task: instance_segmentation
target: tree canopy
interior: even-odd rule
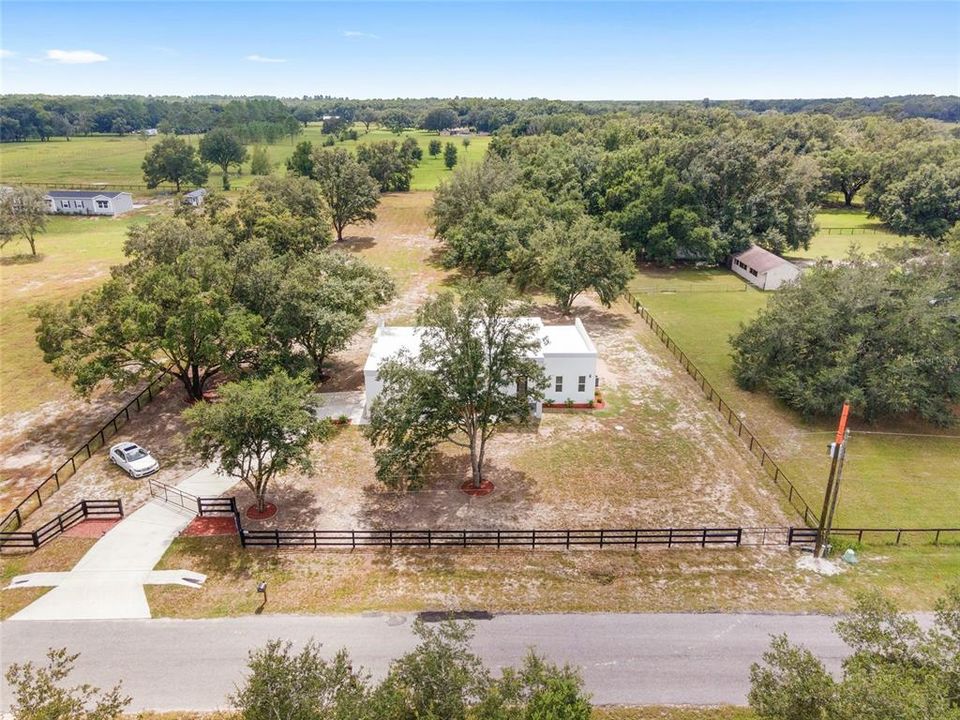
[[[342,241],[344,228],[348,225],[376,220],[375,208],[379,203],[379,192],[377,183],[370,175],[366,166],[357,161],[349,151],[339,148],[332,150],[316,150],[310,160],[310,169],[312,177],[317,180],[322,194],[329,210],[338,241]]]
[[[278,368],[263,379],[246,379],[221,385],[218,390],[219,400],[213,403],[197,403],[183,414],[192,427],[188,441],[204,463],[217,462],[221,471],[245,484],[255,496],[258,510],[264,511],[268,484],[277,476],[292,468],[305,472],[311,469],[310,446],[313,441],[325,439],[329,434],[329,421],[318,421],[312,412],[310,384],[302,378],[293,378]]]
[[[0,190],[0,248],[4,247],[18,236],[27,242],[33,256],[37,256],[36,245],[37,235],[46,229],[47,219],[47,211],[44,191],[24,186],[15,186]]]
[[[506,424],[528,418],[531,403],[542,399],[547,380],[535,358],[542,342],[533,327],[522,318],[524,307],[512,299],[504,282],[489,280],[465,287],[459,304],[451,293],[443,293],[429,301],[418,311],[417,322],[423,335],[417,356],[402,354],[383,363],[378,371],[383,387],[371,409],[366,434],[374,445],[378,479],[392,487],[417,486],[421,480],[435,447],[445,440],[469,450],[472,481],[477,488],[482,485],[487,441]]]
[[[199,146],[200,157],[203,161],[211,163],[220,167],[222,174],[223,189],[229,189],[229,183],[228,172],[231,165],[240,165],[247,160],[247,149],[236,134],[228,128],[218,127],[209,131],[200,139]]]
[[[924,630],[914,618],[898,612],[893,603],[876,593],[860,595],[851,615],[836,624],[837,633],[850,647],[853,654],[843,660],[841,680],[835,680],[820,660],[806,648],[790,644],[785,635],[775,637],[760,663],[754,663],[750,669],[751,688],[748,698],[750,706],[761,720],[806,720],[811,717],[826,720],[957,720],[960,716],[960,586],[952,586],[936,606],[933,627]]]
[[[146,155],[142,165],[145,182],[149,188],[156,188],[161,182],[171,182],[175,184],[177,193],[181,191],[181,185],[185,183],[190,185],[199,186],[207,181],[208,171],[194,148],[181,138],[167,136],[160,139]]]
[[[245,720],[319,720],[324,717],[340,720],[406,720],[411,718],[463,720],[590,720],[591,706],[578,671],[568,666],[555,666],[531,651],[518,668],[506,667],[496,679],[470,647],[473,625],[446,620],[433,627],[417,618],[412,629],[419,642],[414,649],[392,662],[384,679],[375,684],[366,670],[354,668],[345,650],[338,651],[328,661],[318,642],[310,641],[297,653],[290,644],[275,640],[249,654],[247,678],[231,699]]]
[[[385,192],[406,191],[410,189],[412,177],[412,172],[419,162],[409,150],[395,141],[381,141],[377,142],[360,144],[357,148],[357,160],[366,167],[368,172],[377,182],[381,191]]]
[[[772,296],[764,309],[732,339],[735,377],[742,388],[767,390],[794,409],[808,415],[833,415],[846,399],[854,413],[871,421],[884,417],[915,414],[928,421],[943,425],[955,422],[954,408],[960,396],[960,255],[930,248],[924,254],[865,257],[856,253],[839,265],[822,263],[806,271],[799,280]]]

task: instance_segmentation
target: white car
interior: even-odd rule
[[[109,455],[112,462],[122,468],[133,478],[140,478],[153,473],[159,469],[159,463],[147,450],[134,443],[127,442],[114,445],[110,449]]]

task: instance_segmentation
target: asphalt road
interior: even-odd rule
[[[749,667],[769,644],[769,635],[787,632],[792,640],[808,646],[835,671],[847,648],[832,632],[835,617],[814,615],[752,614],[569,614],[561,615],[503,615],[477,621],[473,647],[492,668],[518,663],[531,646],[554,662],[578,665],[596,704],[745,704]],[[362,616],[256,616],[210,620],[10,621],[0,624],[0,664],[42,659],[47,648],[65,646],[81,655],[71,682],[90,682],[105,688],[122,679],[125,692],[135,698],[130,710],[212,710],[225,707],[227,696],[243,676],[247,652],[274,637],[300,642],[315,637],[331,654],[343,646],[350,650],[354,666],[363,666],[379,678],[393,659],[416,645],[409,626],[415,616],[370,614]],[[4,685],[2,708],[8,708],[9,692]]]

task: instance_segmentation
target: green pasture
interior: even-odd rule
[[[0,414],[5,415],[32,409],[44,401],[53,400],[70,392],[66,383],[54,377],[43,360],[34,338],[35,321],[29,317],[30,310],[39,303],[68,300],[100,284],[108,277],[109,267],[123,259],[122,249],[128,227],[133,223],[145,221],[153,211],[146,208],[119,218],[77,217],[50,217],[47,231],[37,239],[38,260],[19,254],[30,251],[25,243],[13,242],[0,253]]]
[[[0,146],[0,181],[6,184],[25,182],[62,184],[65,188],[75,184],[112,183],[119,184],[143,184],[141,166],[144,156],[160,138],[154,137],[145,139],[138,135],[128,135],[123,137],[111,136],[75,137],[69,140],[58,138],[45,142],[5,143]],[[383,129],[374,129],[365,134],[359,124],[360,139],[336,144],[353,149],[357,144],[385,140],[402,140],[409,136],[417,139],[424,151],[423,159],[413,174],[411,190],[431,190],[450,173],[444,166],[442,156],[430,157],[427,151],[430,140],[438,137],[435,133],[414,130],[398,135]],[[309,140],[319,147],[324,139],[319,124],[310,124],[299,137],[266,146],[276,172],[285,172],[285,163],[298,142]],[[460,163],[472,163],[482,158],[490,141],[490,136],[471,137],[469,146],[464,148],[461,138],[440,136],[441,143],[452,142],[457,146]],[[241,187],[252,181],[246,165],[241,176],[231,175],[232,187]],[[219,169],[212,167],[209,182],[211,189],[220,187]],[[201,136],[182,136],[196,146]]]
[[[787,256],[794,259],[816,259],[823,257],[834,259],[843,259],[847,255],[850,248],[855,245],[863,252],[867,254],[873,253],[883,247],[891,247],[903,244],[906,239],[893,233],[875,218],[869,218],[863,208],[848,208],[825,209],[816,215],[818,229],[807,250],[788,251]]]
[[[769,295],[751,288],[741,292],[728,292],[733,274],[723,269],[698,270],[692,269],[671,270],[642,268],[632,285],[647,308],[753,430],[814,509],[818,512],[830,464],[826,449],[835,427],[836,419],[806,420],[761,392],[751,393],[738,388],[732,376],[729,338],[766,305]],[[906,527],[960,527],[960,449],[959,428],[944,430],[917,422],[884,423],[872,426],[854,422],[840,496],[837,524],[845,526]],[[670,292],[646,290],[652,287],[698,290]],[[894,436],[878,433],[910,433]]]

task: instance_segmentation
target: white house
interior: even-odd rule
[[[205,197],[208,191],[202,187],[183,194],[183,202],[188,205],[198,207],[202,205],[205,199]]]
[[[571,401],[576,404],[586,404],[593,400],[595,389],[599,383],[597,375],[597,350],[579,318],[571,325],[546,326],[540,317],[522,318],[532,326],[541,339],[541,348],[534,357],[542,367],[549,383],[544,393],[546,403],[562,404]],[[413,358],[419,354],[422,336],[422,328],[407,326],[385,326],[381,324],[375,332],[374,341],[364,367],[365,397],[365,413],[369,412],[371,405],[382,389],[379,373],[380,364],[405,349]],[[531,413],[538,417],[542,414],[542,403],[531,405]],[[516,390],[522,391],[524,382],[518,382]]]
[[[142,131],[143,135],[149,137],[158,136],[158,128],[147,128]]]
[[[133,209],[132,195],[127,192],[52,190],[44,196],[47,212],[58,214],[73,214],[117,216]]]
[[[758,246],[753,246],[748,249],[732,256],[730,266],[733,271],[762,290],[775,290],[785,283],[793,280],[801,274],[800,269],[788,261]]]

